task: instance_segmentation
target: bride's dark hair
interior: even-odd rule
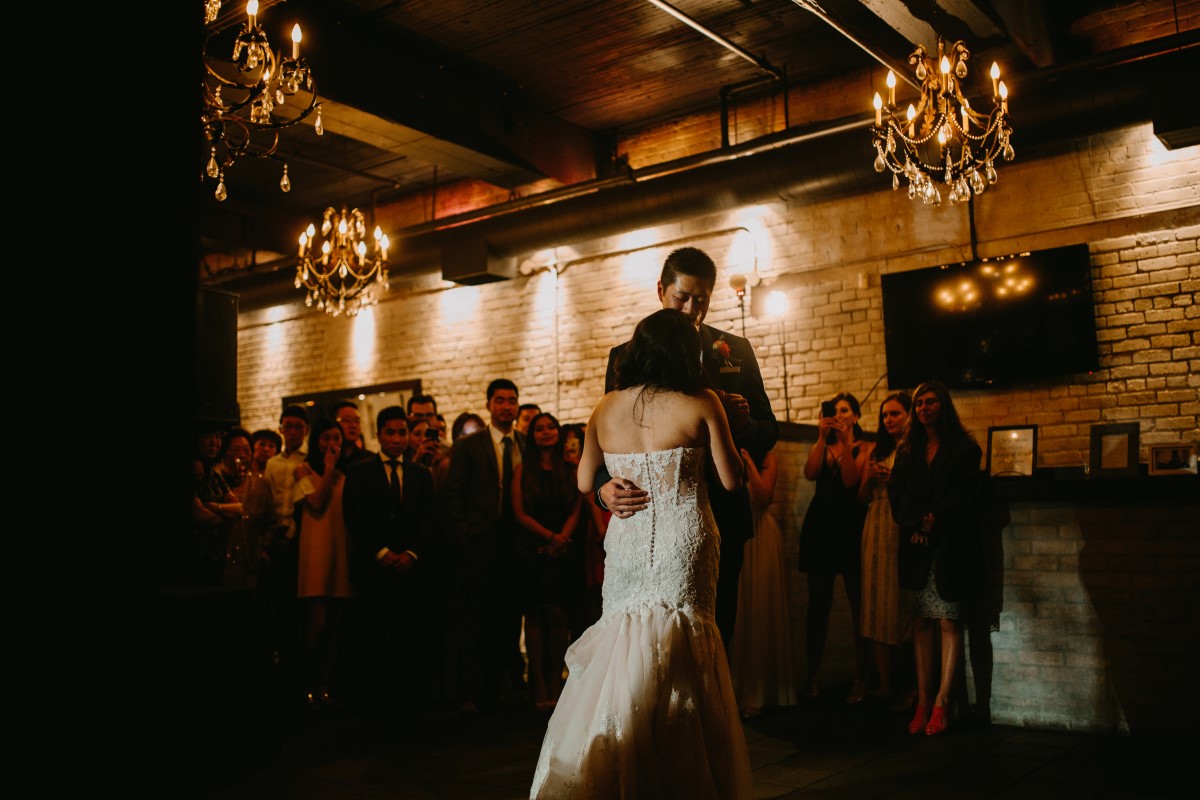
[[[665,308],[650,315],[639,322],[616,363],[616,388],[623,389],[640,386],[653,390],[675,391],[690,394],[698,391],[705,386],[700,362],[701,342],[697,329],[683,313],[673,308]]]

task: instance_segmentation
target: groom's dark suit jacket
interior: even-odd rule
[[[776,444],[780,432],[763,384],[760,368],[750,343],[747,339],[701,324],[702,359],[707,388],[743,395],[748,402],[750,418],[742,431],[733,433],[735,446],[747,449],[757,461]],[[716,602],[716,620],[726,645],[730,642],[736,611],[737,590],[745,542],[754,535],[752,511],[748,491],[745,487],[735,492],[729,492],[710,475],[709,496],[714,518],[721,536],[720,551],[721,555]],[[616,388],[616,363],[626,344],[620,344],[610,350],[605,385],[606,393]],[[611,477],[602,466],[595,480],[596,490]],[[729,356],[721,356],[714,348],[714,344],[722,340],[729,345]]]

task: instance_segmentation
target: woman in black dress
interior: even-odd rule
[[[815,699],[819,696],[821,662],[826,641],[837,574],[841,574],[852,616],[855,641],[855,660],[853,682],[847,702],[862,702],[866,692],[866,645],[859,633],[859,614],[861,603],[861,539],[867,505],[858,499],[857,490],[869,449],[859,438],[863,433],[859,426],[860,404],[852,394],[844,392],[823,403],[818,436],[809,454],[804,470],[805,478],[817,484],[802,525],[799,544],[799,569],[807,574],[808,606],[806,621],[806,646],[809,699]]]
[[[981,449],[962,424],[946,386],[937,381],[926,381],[915,389],[908,430],[899,444],[888,489],[894,518],[900,526],[899,563],[902,605],[909,608],[913,617],[914,656],[918,687],[917,708],[907,730],[913,734],[937,735],[945,732],[948,722],[947,712],[962,647],[963,598],[982,580],[982,562],[978,539],[978,512],[981,488]],[[936,657],[935,629],[940,630],[940,681]]]
[[[549,413],[540,413],[530,421],[523,462],[514,468],[512,484],[514,514],[520,527],[516,539],[518,562],[523,572],[520,585],[524,587],[525,644],[529,663],[529,678],[538,710],[552,709],[561,691],[565,652],[569,643],[568,606],[577,599],[579,591],[581,545],[574,542],[575,532],[584,528],[580,524],[582,497],[576,485],[576,468],[565,460],[559,422]]]

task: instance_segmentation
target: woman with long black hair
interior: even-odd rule
[[[962,646],[963,599],[980,579],[977,516],[981,487],[981,448],[962,424],[947,387],[937,381],[927,381],[919,385],[913,395],[912,416],[897,453],[888,489],[894,518],[900,526],[899,559],[901,589],[913,619],[914,656],[918,688],[917,708],[907,730],[913,734],[939,735],[949,724],[948,709]],[[936,657],[935,626],[940,632],[940,680]]]

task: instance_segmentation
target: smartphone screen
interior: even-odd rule
[[[821,413],[822,417],[832,417],[836,416],[836,403],[833,401],[823,401],[821,405]]]

